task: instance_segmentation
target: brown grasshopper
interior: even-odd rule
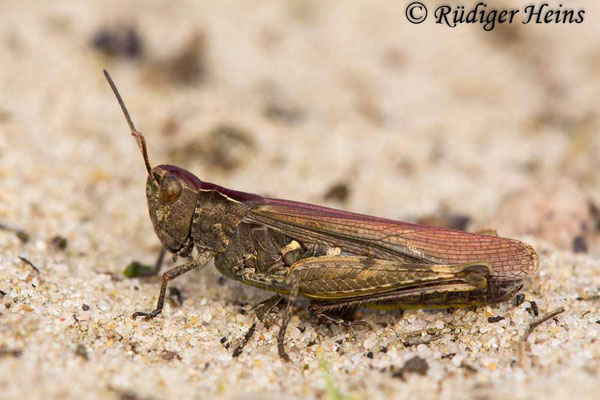
[[[189,262],[166,271],[163,275],[156,309],[151,312],[135,312],[132,317],[154,318],[162,311],[168,282],[184,273],[201,268],[213,257],[217,269],[225,276],[262,289],[277,293],[270,305],[276,304],[285,294],[289,299],[278,336],[278,350],[281,357],[288,360],[284,347],[284,337],[291,313],[291,305],[297,295],[313,300],[310,309],[317,317],[341,324],[341,320],[330,317],[326,313],[348,307],[362,307],[378,309],[443,308],[492,304],[510,299],[522,286],[522,280],[539,270],[539,259],[533,248],[525,243],[491,234],[480,234],[408,223],[332,209],[305,203],[263,197],[259,195],[232,190],[199,179],[191,173],[176,166],[160,165],[152,168],[149,161],[144,136],[136,130],[120,95],[108,72],[104,72],[142,153],[148,174],[146,188],[148,207],[155,232],[166,250],[174,255],[188,258]]]

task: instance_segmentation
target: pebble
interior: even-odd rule
[[[368,338],[363,342],[363,347],[368,350],[375,348],[376,344],[377,346],[378,341],[377,337],[373,336],[372,336]]]

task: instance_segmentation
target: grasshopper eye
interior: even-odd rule
[[[164,176],[161,183],[160,190],[159,199],[162,204],[170,204],[175,202],[180,197],[182,190],[181,185],[179,181],[175,176],[169,174]]]

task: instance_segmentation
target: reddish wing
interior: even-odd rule
[[[495,280],[512,280],[521,279],[536,271],[539,263],[537,254],[530,245],[516,240],[408,223],[342,211],[299,202],[274,199],[264,199],[264,201],[252,207],[246,217],[252,221],[272,228],[301,241],[311,243],[321,243],[342,248],[347,252],[379,259],[438,264],[458,264],[472,262],[488,262],[491,266]]]

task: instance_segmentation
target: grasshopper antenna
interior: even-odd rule
[[[156,182],[156,180],[151,172],[152,170],[149,160],[146,143],[145,139],[142,133],[136,130],[134,125],[131,119],[127,109],[117,88],[115,84],[111,78],[108,72],[104,69],[103,71],[106,78],[114,93],[121,108],[127,122],[130,128],[132,136],[134,136],[136,142],[142,153],[144,160],[146,168],[150,177]]]

